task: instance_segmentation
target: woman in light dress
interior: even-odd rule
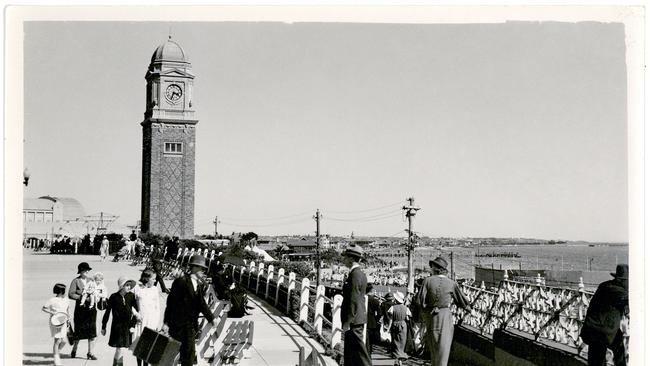
[[[100,254],[102,262],[104,262],[108,254],[109,250],[109,241],[106,236],[103,236],[103,238],[101,242],[100,250]]]
[[[140,314],[142,319],[137,323],[135,331],[136,336],[140,336],[145,327],[155,330],[161,329],[161,307],[160,303],[161,293],[157,286],[154,286],[155,280],[155,273],[150,269],[145,269],[142,273],[140,280],[134,291],[138,305]],[[137,359],[138,366],[147,365],[147,363],[140,359]]]

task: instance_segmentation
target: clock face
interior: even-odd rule
[[[182,94],[182,90],[180,86],[176,84],[170,84],[166,89],[165,94],[166,98],[171,102],[176,102],[181,98]]]

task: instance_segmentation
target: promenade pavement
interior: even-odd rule
[[[103,272],[109,293],[117,292],[117,279],[123,274],[137,281],[144,266],[131,266],[129,262],[101,261],[99,256],[83,255],[56,255],[23,250],[23,343],[22,355],[23,365],[53,365],[52,342],[48,325],[49,315],[41,311],[42,306],[52,296],[52,288],[55,283],[63,283],[68,286],[73,278],[77,276],[77,265],[81,262],[88,262],[94,272]],[[256,297],[251,295],[250,304],[254,307],[244,319],[254,321],[254,333],[253,344],[239,364],[243,366],[256,365],[275,365],[280,366],[297,365],[300,345],[309,351],[313,346],[322,354],[324,349],[292,320]],[[70,358],[71,346],[67,345],[62,349],[62,363],[67,366],[95,366],[112,364],[114,348],[108,346],[108,335],[102,337],[100,333],[103,312],[99,311],[97,321],[98,334],[94,351],[99,361],[86,360],[87,341],[81,341],[75,359]],[[136,358],[128,351],[123,361],[125,365],[136,365]],[[336,365],[330,357],[321,356],[321,360],[327,365]],[[167,295],[163,295],[162,302],[164,308]],[[70,314],[73,310],[74,302],[70,301]],[[225,330],[233,320],[228,318]]]

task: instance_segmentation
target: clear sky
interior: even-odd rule
[[[415,230],[429,236],[488,236],[603,241],[627,241],[627,144],[625,40],[623,24],[611,23],[512,22],[500,24],[416,25],[408,24],[88,22],[42,22],[25,24],[25,163],[32,175],[26,196],[47,195],[77,197],[89,214],[101,211],[119,215],[121,223],[132,224],[140,217],[142,120],[145,107],[145,73],[153,50],[168,37],[169,30],[188,55],[195,74],[194,106],[199,122],[197,126],[195,232],[213,233],[213,217],[220,216],[219,232],[252,231],[263,234],[307,234],[316,230],[312,216],[318,207],[322,213],[321,233],[336,235],[401,235],[407,225],[398,208],[412,195],[421,208],[415,219]]]

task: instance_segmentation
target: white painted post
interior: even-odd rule
[[[264,263],[260,263],[260,265],[258,269],[256,285],[255,294],[258,294],[259,292],[260,286],[260,282],[264,273]]]
[[[308,318],[309,292],[310,282],[308,278],[303,278],[301,286],[301,292],[299,310],[299,322],[303,321],[307,322]]]
[[[275,304],[273,305],[277,306],[279,301],[278,302],[279,297],[279,293],[281,285],[282,284],[284,283],[285,277],[285,272],[284,268],[280,268],[278,272],[278,279],[275,298]]]
[[[254,264],[254,262],[251,262],[251,266],[249,268],[249,275],[248,280],[246,286],[246,288],[250,289],[252,280],[256,276],[257,268]]]
[[[240,273],[240,284],[243,284],[244,273],[246,272],[246,268],[245,266],[241,266]]]
[[[289,275],[289,279],[287,293],[287,298],[286,309],[288,310],[290,305],[291,295],[291,294],[293,290],[294,292],[296,283],[295,278],[296,277],[294,272],[290,272]]]
[[[325,294],[325,289],[324,285],[319,285],[316,290],[315,310],[314,321],[314,329],[318,335],[322,335],[322,329],[323,317]]]
[[[364,345],[366,343],[367,331],[367,322],[363,324],[363,341]],[[364,305],[366,313],[367,315],[368,311],[368,296],[366,295],[364,295]]]
[[[249,263],[249,267],[251,271],[255,268],[255,263],[256,262],[252,261]]]
[[[273,279],[274,273],[274,266],[270,264],[267,270],[267,278],[265,292],[265,299],[268,299],[269,289],[269,284],[272,279]]]
[[[341,295],[335,295],[333,300],[332,317],[332,333],[331,337],[330,346],[332,348],[341,343],[342,337],[342,328],[341,313],[341,309],[343,298]]]

